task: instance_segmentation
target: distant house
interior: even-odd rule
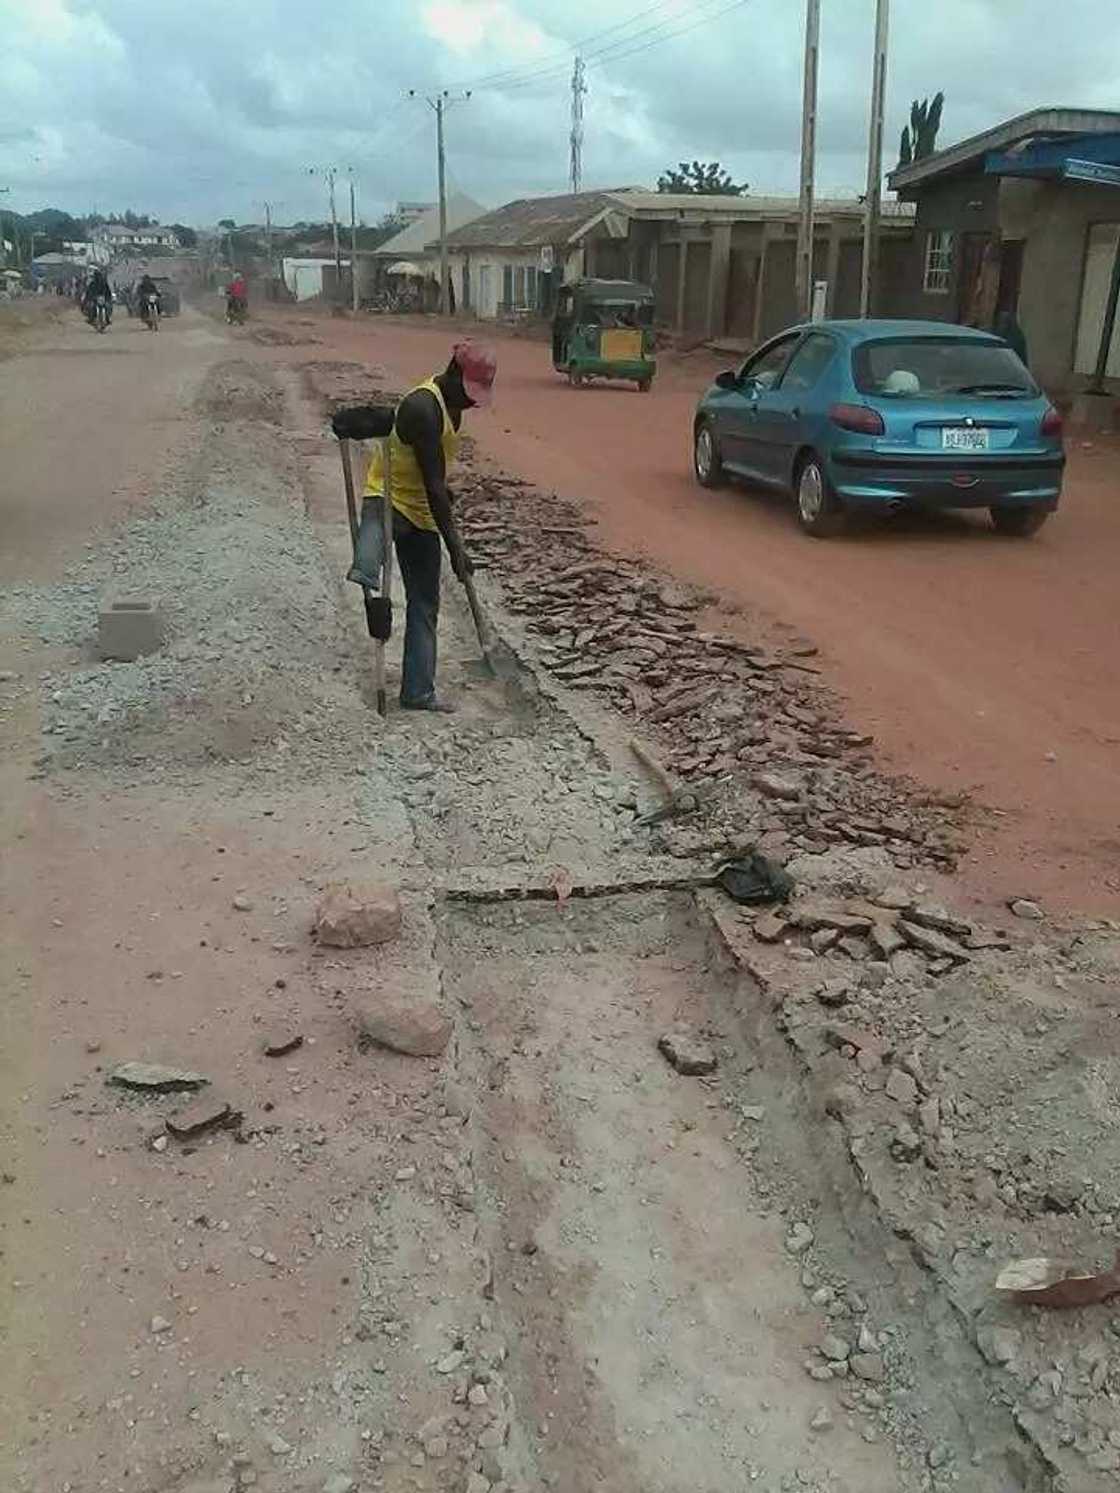
[[[799,208],[797,199],[723,195],[665,194],[630,188],[514,201],[449,235],[461,305],[481,317],[550,313],[560,284],[584,276],[638,280],[654,288],[658,324],[703,339],[730,337],[752,344],[796,320],[795,249]],[[831,315],[858,315],[863,223],[863,206],[855,199],[817,201],[813,277],[827,282],[826,305]],[[885,301],[888,297],[899,247],[912,236],[913,211],[908,207],[883,213],[881,259]]]
[[[416,215],[396,234],[376,249],[359,251],[359,289],[363,299],[377,294],[391,278],[410,280],[428,288],[428,298],[438,299],[439,261],[439,206],[429,206]],[[481,205],[466,195],[454,193],[447,198],[447,220],[449,235],[483,215],[485,210]],[[398,204],[398,214],[404,208],[413,204]]]
[[[1094,371],[1100,349],[1104,309],[1120,243],[1120,112],[1053,108],[1032,111],[892,172],[889,182],[901,197],[917,202],[917,234],[905,275],[902,302],[907,314],[991,327],[1000,313],[1014,314],[1024,330],[1033,371],[1051,392],[1075,392]],[[1109,377],[1120,380],[1120,317],[1106,362]]]
[[[156,247],[173,249],[178,247],[178,240],[174,230],[156,225],[132,227],[117,223],[103,223],[92,229],[94,242],[104,245],[112,251],[118,253],[138,248],[145,249]]]
[[[333,257],[308,256],[304,257],[284,257],[281,262],[281,274],[286,287],[296,301],[302,301],[324,296],[331,300],[341,298],[336,264]],[[342,292],[348,297],[348,275],[344,274]],[[349,270],[349,256],[340,260],[344,271]]]

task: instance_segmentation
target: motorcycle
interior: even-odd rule
[[[247,317],[247,305],[240,297],[227,296],[226,318],[227,324],[243,325]]]
[[[158,332],[160,319],[160,308],[158,296],[154,294],[148,294],[143,299],[141,307],[141,316],[146,326],[150,331]]]

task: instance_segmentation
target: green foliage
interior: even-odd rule
[[[681,161],[676,170],[668,169],[658,180],[658,192],[663,193],[688,193],[702,195],[746,195],[749,189],[749,183],[736,184],[718,162],[702,163],[696,160],[690,163]]]
[[[914,100],[911,107],[910,124],[903,129],[901,140],[899,166],[905,166],[924,159],[935,153],[937,136],[941,125],[945,94],[939,91],[932,99]]]

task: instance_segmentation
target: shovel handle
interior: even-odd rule
[[[484,653],[489,649],[490,635],[489,625],[478,599],[473,578],[469,573],[463,580],[464,587],[481,647]]]

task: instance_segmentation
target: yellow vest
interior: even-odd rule
[[[391,470],[391,505],[419,528],[435,532],[438,527],[431,512],[423,476],[413,448],[399,439],[395,424],[389,439]],[[408,393],[425,390],[435,395],[440,407],[443,423],[441,442],[446,470],[450,471],[459,446],[459,432],[455,429],[438,385],[434,377],[419,385]],[[382,444],[379,440],[374,447],[373,457],[368,470],[365,497],[382,497],[384,493],[382,466]]]

